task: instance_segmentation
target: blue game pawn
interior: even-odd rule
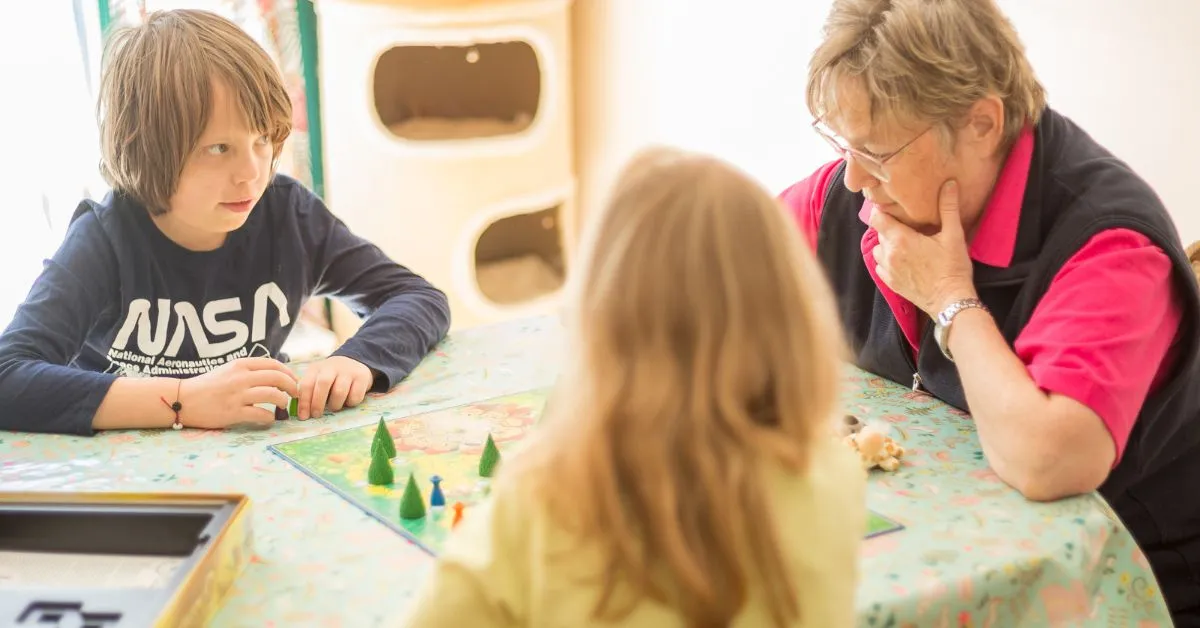
[[[445,499],[440,485],[442,478],[437,475],[433,475],[430,479],[433,485],[430,501],[431,507],[445,507]]]

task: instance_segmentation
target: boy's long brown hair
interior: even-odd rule
[[[607,561],[595,617],[618,620],[638,599],[619,600],[623,590],[676,607],[693,626],[724,626],[738,614],[753,587],[767,601],[778,626],[799,618],[794,582],[782,558],[762,467],[775,467],[803,474],[814,439],[825,437],[836,403],[842,343],[826,281],[781,205],[751,179],[714,158],[653,147],[626,166],[608,206],[589,231],[568,316],[573,340],[568,367],[549,405],[539,433],[504,474],[519,477],[553,518],[588,543],[597,543]]]
[[[292,128],[292,106],[280,72],[268,53],[232,21],[208,11],[180,9],[150,13],[141,25],[116,29],[107,39],[97,109],[100,132],[101,174],[114,190],[130,195],[154,215],[166,212],[187,158],[194,150],[211,116],[213,80],[224,82],[251,128],[261,130],[273,142],[273,171]]]

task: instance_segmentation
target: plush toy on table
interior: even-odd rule
[[[838,431],[844,442],[859,454],[865,469],[880,468],[886,471],[896,471],[905,452],[903,446],[874,426],[867,425],[859,419],[851,415],[846,415],[838,426]]]

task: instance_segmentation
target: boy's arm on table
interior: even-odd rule
[[[0,429],[4,430],[92,435],[94,429],[121,427],[168,427],[175,414],[161,402],[160,396],[174,400],[176,381],[164,378],[126,379],[113,374],[93,372],[67,366],[83,347],[87,334],[106,308],[115,288],[116,258],[94,215],[86,211],[70,226],[63,243],[33,285],[25,301],[18,308],[8,328],[0,336],[0,398],[5,404],[0,416]]]
[[[357,332],[331,355],[352,358],[368,367],[376,374],[372,392],[385,392],[405,378],[411,371],[448,332],[451,321],[447,296],[422,277],[389,258],[378,246],[352,233],[346,225],[329,211],[318,197],[305,190],[301,203],[307,205],[308,220],[304,224],[316,244],[315,294],[333,296],[346,303],[364,322]]]

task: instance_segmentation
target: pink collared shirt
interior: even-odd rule
[[[1014,350],[1042,391],[1069,396],[1093,410],[1103,421],[1117,447],[1114,465],[1120,460],[1139,411],[1149,392],[1161,384],[1174,358],[1172,349],[1182,314],[1182,299],[1172,280],[1172,263],[1165,253],[1142,234],[1126,229],[1111,229],[1096,234],[1060,269],[1014,344]],[[968,249],[971,259],[993,267],[1007,267],[1011,264],[1034,143],[1032,131],[1027,128],[1010,152]],[[835,160],[783,192],[780,199],[792,210],[795,220],[815,251],[825,193],[840,162]],[[915,355],[918,350],[918,308],[891,290],[875,274],[871,251],[878,243],[878,234],[869,226],[860,243],[865,265],[897,321]],[[859,218],[866,223],[872,204],[867,200],[860,211]]]

